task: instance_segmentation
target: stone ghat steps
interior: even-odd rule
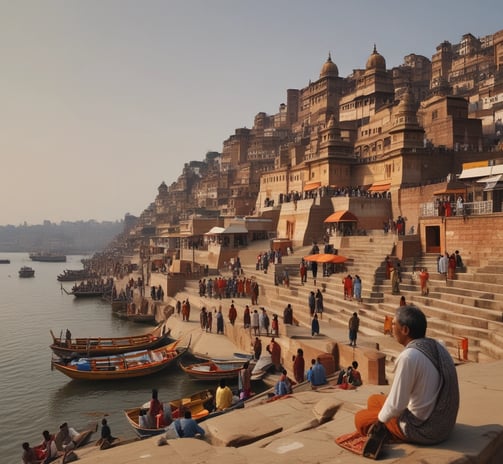
[[[450,287],[446,287],[442,275],[432,282],[438,282],[439,290],[430,282],[431,291],[429,297],[421,297],[418,283],[401,285],[401,293],[406,295],[407,299],[420,305],[432,319],[431,328],[436,337],[444,339],[449,350],[453,356],[457,356],[459,340],[463,337],[468,337],[471,348],[469,354],[470,359],[475,361],[486,358],[499,359],[503,354],[498,350],[489,349],[492,343],[481,343],[485,340],[489,340],[490,333],[487,329],[487,323],[492,320],[497,322],[501,317],[500,313],[490,308],[480,308],[474,307],[476,299],[483,304],[479,306],[489,306],[490,300],[484,304],[480,298],[472,297],[468,294],[461,296],[454,294]],[[339,292],[333,289],[331,285],[327,285],[324,294],[325,311],[324,318],[332,323],[346,325],[346,321],[340,321],[341,318],[348,318],[353,311],[359,311],[362,316],[361,333],[371,335],[382,330],[385,315],[393,315],[396,308],[398,296],[391,294],[391,283],[387,280],[385,285],[379,286],[384,295],[383,301],[389,301],[389,305],[384,313],[377,313],[376,320],[372,321],[373,317],[368,317],[371,313],[355,302],[348,301],[341,299],[342,289],[342,284]],[[290,302],[294,308],[300,297],[301,307],[305,308],[304,324],[309,325],[307,298],[309,291],[307,285],[300,289],[295,284],[295,279],[292,279],[289,291],[293,293],[290,298],[283,294],[278,298],[270,298],[272,306],[280,308]],[[450,330],[444,330],[447,321],[452,322]],[[263,285],[267,285],[262,276],[257,276]],[[364,300],[363,306],[374,306]],[[441,293],[445,288],[449,289],[447,294]],[[462,304],[463,299],[469,304]],[[266,291],[268,298],[271,293]],[[457,300],[451,303],[452,298]],[[439,320],[437,324],[434,319]]]
[[[281,316],[285,307],[289,302],[292,306],[294,316],[302,326],[311,328],[311,319],[308,304],[308,297],[311,290],[315,292],[318,287],[321,289],[323,285],[313,286],[312,282],[302,286],[299,279],[293,279],[290,289],[282,286],[274,286],[265,275],[258,273],[256,278],[260,285],[259,306],[264,306],[271,313],[276,313]],[[328,285],[323,293],[324,303],[324,311],[320,323],[320,332],[323,333],[327,330],[327,326],[347,330],[348,321],[353,312],[361,313],[362,308],[367,303],[360,303],[354,300],[344,300],[343,295],[342,284],[335,290],[332,285]],[[381,320],[369,323],[366,319],[361,317],[360,334],[362,340],[371,340],[378,335],[383,335],[383,329],[384,315]],[[394,347],[386,351],[381,349],[386,356],[386,366],[387,374],[391,369],[392,363],[401,350],[399,344],[393,343]],[[337,340],[343,343],[347,340]],[[323,279],[329,280],[332,276]]]
[[[450,343],[446,338],[446,344],[452,346],[457,349],[457,341],[466,336],[472,348],[470,353],[471,359],[477,361],[479,356],[483,357],[488,345],[482,341],[491,340],[491,336],[494,332],[503,334],[503,325],[499,311],[482,310],[471,306],[440,299],[443,295],[435,295],[434,291],[427,296],[423,296],[415,292],[401,292],[406,295],[406,300],[416,304],[423,309],[429,318],[429,328],[433,329],[439,338],[445,338],[449,335],[453,337]],[[396,308],[396,296],[386,296],[384,302],[377,306],[381,308],[386,308],[388,315],[393,315]],[[491,359],[502,359],[503,353],[500,349],[489,350]],[[498,346],[503,346],[503,344],[494,343]],[[435,322],[440,320],[440,326]]]
[[[474,324],[474,320],[481,319],[487,324],[492,321],[501,323],[503,319],[501,309],[494,310],[490,308],[477,307],[474,303],[481,300],[469,297],[442,292],[438,292],[434,289],[431,290],[428,296],[418,295],[414,295],[413,299],[420,305],[431,306],[447,312],[453,320],[462,321],[468,325]]]
[[[482,315],[490,320],[503,321],[503,293],[494,293],[499,287],[491,286],[492,292],[484,291],[479,291],[476,284],[467,286],[474,288],[470,289],[459,281],[451,280],[445,281],[444,277],[435,275],[429,281],[429,298],[421,304],[432,304],[431,300],[437,301],[439,305],[449,305],[453,311],[469,314],[480,317]],[[417,281],[413,282],[405,275],[400,286],[401,293],[409,297],[413,296],[420,297],[420,285]],[[387,282],[385,288],[391,288],[391,284]]]
[[[454,281],[469,282],[467,283],[475,282],[479,284],[479,288],[487,288],[491,289],[495,288],[498,293],[503,293],[503,274],[495,273],[490,273],[484,272],[477,270],[476,272],[470,273],[458,273]]]
[[[444,341],[449,351],[455,359],[459,356],[459,343],[462,337],[469,338],[468,360],[484,362],[503,358],[503,330],[502,325],[503,289],[499,267],[488,263],[483,269],[469,265],[467,272],[459,272],[454,280],[445,281],[444,277],[436,272],[436,255],[425,255],[419,259],[402,261],[402,283],[399,291],[410,302],[418,304],[427,314],[429,322],[428,335]],[[274,284],[274,265],[270,265],[268,274],[255,270],[255,258],[250,264],[242,263],[246,277],[254,276],[260,287],[259,305],[267,308],[270,314],[277,313],[282,321],[283,310],[288,303],[292,305],[295,317],[302,326],[309,327],[311,322],[307,300],[310,290],[323,289],[325,311],[320,324],[322,333],[332,327],[339,329],[338,334],[346,332],[348,319],[353,312],[358,312],[361,320],[360,329],[362,344],[366,340],[383,340],[384,316],[393,316],[401,295],[391,295],[391,281],[385,278],[384,254],[380,248],[370,246],[369,237],[341,238],[342,245],[354,238],[361,244],[353,245],[359,256],[347,262],[347,272],[362,276],[363,302],[344,300],[342,278],[347,274],[341,273],[322,277],[320,265],[316,287],[309,271],[307,285],[301,285],[298,269],[301,258],[309,254],[311,246],[297,248],[292,255],[283,257],[283,265],[289,266],[290,288]],[[192,304],[191,320],[198,320],[200,307],[204,304],[211,309],[221,305],[226,320],[230,299],[202,299],[198,297],[198,286],[196,281],[188,283],[185,291],[177,295],[177,299],[188,297]],[[430,293],[427,297],[420,294],[419,280],[412,281],[412,270],[427,267],[430,274]],[[389,376],[391,363],[401,351],[401,347],[389,336],[390,342],[380,347],[386,358],[386,369]],[[242,317],[242,308],[251,302],[249,298],[236,298],[235,302],[238,309],[238,322]],[[348,256],[350,250],[341,246],[338,251],[340,255]]]
[[[428,318],[428,330],[427,335],[437,339],[441,339],[454,359],[459,359],[459,344],[462,338],[454,333],[450,333],[446,328],[445,321],[440,319],[433,315],[429,314],[429,311],[423,306],[421,306]],[[376,321],[375,324],[382,326],[385,315],[393,317],[397,305],[382,303],[377,308],[363,309],[360,313],[368,318],[372,318]],[[471,361],[477,362],[481,355],[480,343],[481,339],[476,337],[471,338],[472,343],[467,357]],[[462,328],[465,326],[458,326]]]
[[[499,274],[503,274],[503,264],[495,262],[491,262],[491,263],[486,265],[479,268],[479,272],[494,274],[492,273]]]
[[[503,305],[503,286],[486,282],[481,283],[476,280],[477,273],[464,274],[458,273],[456,280],[445,280],[445,277],[436,273],[430,273],[429,285],[430,293],[430,297],[434,293],[440,295],[440,298],[449,299],[450,301],[468,304],[478,308],[486,309],[495,311],[501,320]],[[400,287],[401,292],[420,292],[420,287],[419,280],[412,281],[412,273],[406,272],[402,274],[402,283]],[[381,288],[386,292],[391,288],[391,282],[386,280]]]

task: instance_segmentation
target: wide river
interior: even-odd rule
[[[126,438],[134,437],[134,433],[124,417],[123,409],[140,405],[149,400],[152,388],[158,388],[160,401],[168,401],[210,386],[190,380],[176,365],[161,373],[143,378],[111,382],[81,382],[72,380],[56,370],[51,371],[50,329],[58,336],[69,327],[73,337],[100,336],[122,336],[147,332],[151,327],[122,320],[113,315],[109,304],[102,302],[98,299],[77,299],[61,291],[61,283],[57,281],[57,275],[65,269],[82,269],[81,256],[68,256],[67,263],[51,263],[31,262],[27,253],[0,253],[0,259],[10,259],[10,264],[0,264],[0,430],[4,430],[4,438],[1,445],[1,463],[12,463],[21,462],[22,442],[27,441],[32,445],[42,442],[42,431],[46,429],[53,433],[57,432],[61,423],[66,421],[78,430],[84,428],[91,421],[99,420],[106,415],[114,435]],[[24,264],[35,269],[35,278],[18,278],[18,271]],[[63,286],[70,292],[73,282],[65,282]]]

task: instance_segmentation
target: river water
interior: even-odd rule
[[[85,428],[89,422],[99,420],[106,414],[113,435],[131,439],[134,435],[123,414],[123,409],[140,405],[149,400],[152,388],[158,388],[160,401],[169,401],[192,393],[208,386],[191,380],[175,365],[163,372],[143,378],[111,382],[81,382],[72,380],[56,370],[51,371],[50,329],[58,336],[69,327],[73,337],[102,336],[123,336],[147,332],[151,327],[119,319],[113,315],[109,304],[102,302],[98,299],[77,299],[61,291],[61,283],[57,281],[57,275],[65,269],[82,269],[81,256],[68,256],[67,263],[52,263],[32,262],[27,253],[0,253],[0,259],[10,259],[10,264],[0,264],[0,429],[5,434],[0,447],[1,463],[21,462],[22,442],[27,441],[32,445],[42,442],[42,431],[46,429],[53,433],[57,432],[61,423],[66,421],[78,430]],[[35,278],[18,278],[18,271],[22,265],[30,266],[35,269]],[[67,282],[62,284],[69,292],[73,283]]]

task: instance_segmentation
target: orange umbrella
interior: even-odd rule
[[[342,263],[346,262],[348,258],[345,257],[340,255],[328,254],[311,254],[313,255],[308,255],[304,257],[305,262],[306,261],[314,261],[320,263],[336,263],[334,264]]]

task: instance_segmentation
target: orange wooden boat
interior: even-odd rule
[[[197,421],[201,421],[209,415],[213,405],[213,394],[211,390],[206,389],[195,393],[186,397],[170,401],[169,403],[172,419],[183,417],[184,411],[190,410],[193,419]],[[151,428],[146,426],[146,424],[141,424],[140,415],[148,409],[150,403],[147,403],[141,407],[123,410],[129,423],[139,437],[144,438],[160,434],[166,431],[164,427],[157,427]],[[164,408],[168,407],[165,403]]]
[[[87,357],[74,360],[67,362],[61,359],[53,359],[51,367],[66,375],[72,379],[79,380],[95,381],[100,380],[113,380],[133,378],[145,376],[157,373],[168,367],[173,363],[184,353],[188,350],[190,343],[184,348],[177,347],[181,340],[177,340],[169,345],[159,348],[151,350],[142,350],[134,352],[108,356]]]

